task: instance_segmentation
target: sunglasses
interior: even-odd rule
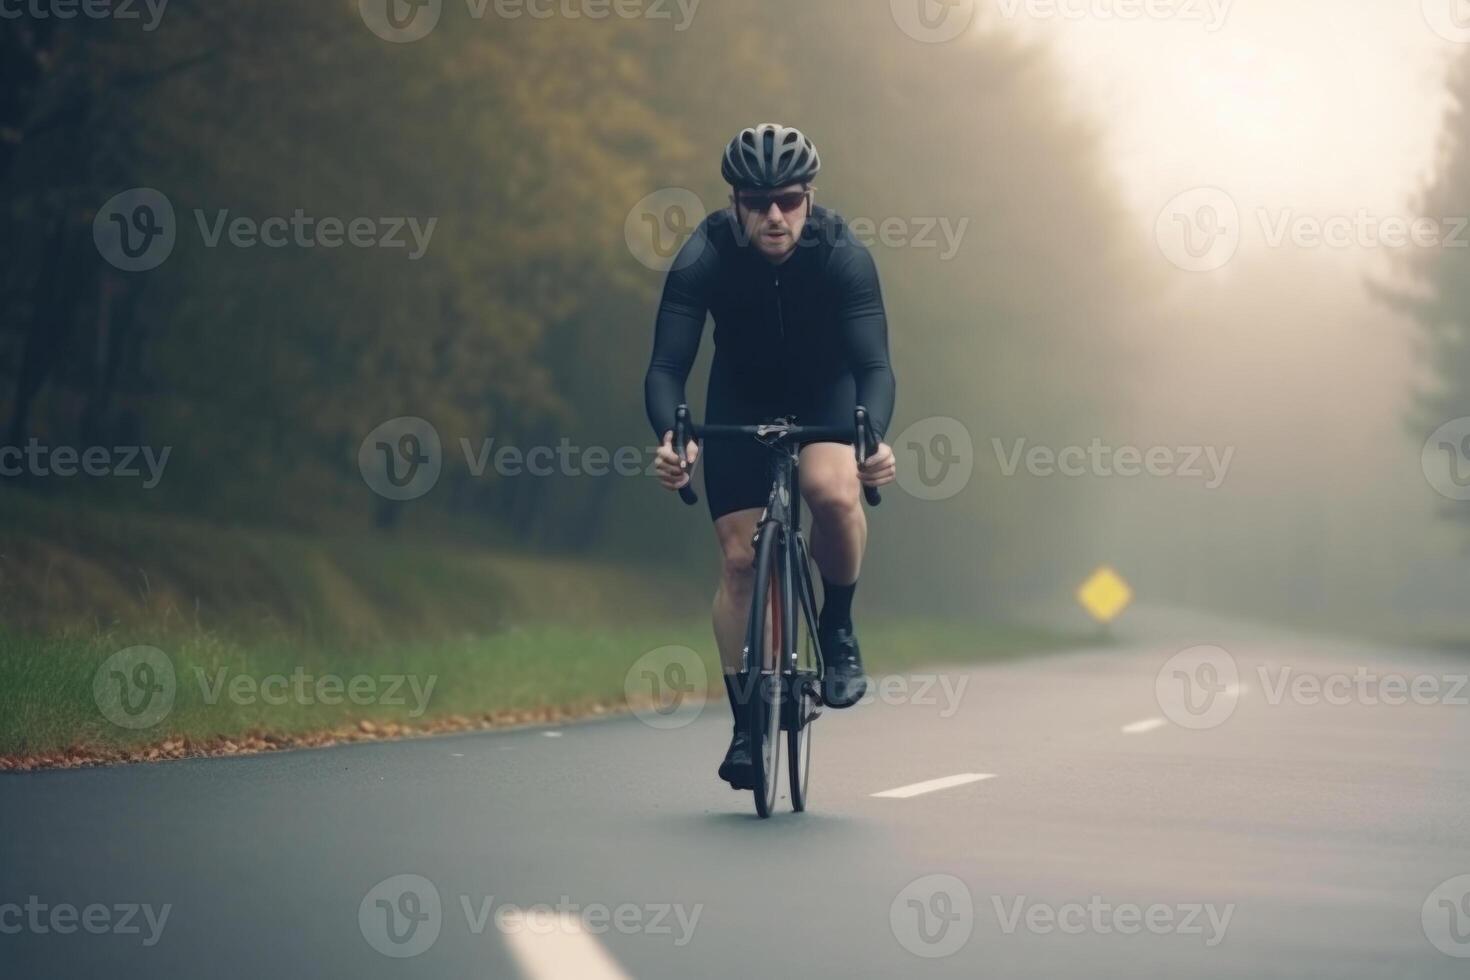
[[[792,213],[798,210],[807,199],[810,191],[795,191],[779,194],[737,195],[737,203],[754,212],[762,214],[768,213],[773,203],[784,213]]]

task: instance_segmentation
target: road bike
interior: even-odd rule
[[[758,815],[767,819],[775,808],[778,790],[781,732],[786,732],[789,789],[793,811],[803,812],[807,805],[811,766],[811,729],[822,705],[823,656],[818,638],[817,611],[809,551],[802,532],[799,469],[801,445],[812,442],[852,442],[859,467],[878,446],[864,407],[855,408],[853,428],[801,426],[790,416],[755,425],[693,425],[687,404],[677,407],[673,442],[681,462],[688,464],[686,448],[691,441],[753,438],[772,451],[772,483],[768,502],[757,523],[753,541],[755,579],[752,605],[742,652],[742,667],[736,678],[738,724],[748,733],[755,762],[754,797]],[[695,505],[699,498],[689,484],[679,490],[685,504]],[[877,506],[882,499],[875,487],[863,488],[869,506]]]

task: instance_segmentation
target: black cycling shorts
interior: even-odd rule
[[[740,425],[757,424],[792,415],[798,425],[852,427],[856,403],[856,384],[850,373],[804,389],[795,395],[756,390],[735,372],[720,370],[718,364],[711,372],[705,415],[709,424]],[[703,471],[705,496],[712,520],[740,510],[764,508],[767,504],[774,476],[775,452],[753,438],[747,440],[723,438],[704,442],[697,468]]]

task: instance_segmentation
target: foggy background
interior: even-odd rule
[[[641,391],[662,275],[633,231],[677,237],[690,215],[656,210],[672,188],[724,207],[717,155],[738,128],[769,120],[804,128],[824,156],[816,200],[850,218],[901,219],[904,241],[872,244],[885,291],[899,403],[891,435],[905,478],[876,513],[858,609],[1004,619],[1062,605],[1099,563],[1115,566],[1143,599],[1385,636],[1449,642],[1465,638],[1465,503],[1452,498],[1470,429],[1424,451],[1432,431],[1470,413],[1468,231],[1435,245],[1271,243],[1279,222],[1434,218],[1446,239],[1469,210],[1466,47],[1433,5],[1236,1],[1213,24],[1210,4],[1179,4],[1174,18],[1060,17],[1043,4],[988,3],[936,9],[970,19],[953,40],[916,37],[895,4],[851,1],[699,3],[691,18],[507,18],[448,1],[433,32],[412,43],[385,42],[354,3],[212,5],[175,1],[152,30],[125,20],[17,21],[0,35],[0,162],[5,263],[0,277],[0,386],[5,445],[173,447],[160,481],[12,476],[4,481],[5,621],[35,630],[163,617],[321,624],[284,568],[309,569],[316,594],[356,588],[364,621],[390,598],[360,571],[386,562],[412,570],[427,604],[412,620],[441,622],[455,584],[434,555],[554,558],[570,604],[585,600],[570,570],[592,562],[640,583],[673,580],[703,603],[718,569],[708,519],[642,477],[474,475],[458,445],[650,447]],[[427,249],[208,246],[196,218],[289,216],[298,208],[313,216],[436,219]],[[1231,463],[1222,478],[1005,472],[1018,439],[1029,447],[1207,447]],[[401,415],[427,419],[443,440],[442,475],[429,493],[398,503],[373,492],[358,453],[374,428]],[[93,222],[115,195],[139,186],[161,191],[177,215],[177,243],[157,268],[126,272],[104,259]],[[935,500],[923,480],[939,450],[970,476]],[[965,225],[954,251],[915,244],[917,228]],[[1227,244],[1201,260],[1180,243],[1208,226]],[[461,590],[456,626],[501,599]],[[711,345],[708,333],[689,388],[699,412]],[[219,572],[256,563],[271,575]]]

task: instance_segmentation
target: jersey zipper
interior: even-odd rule
[[[779,272],[776,272],[774,276],[774,286],[776,310],[778,319],[778,326],[784,349],[786,338],[786,333],[784,323],[784,314],[782,302],[781,283]]]
[[[783,388],[789,393],[790,387],[790,368],[788,347],[784,319],[780,274],[778,269],[774,274],[774,294],[781,345],[780,358]]]

